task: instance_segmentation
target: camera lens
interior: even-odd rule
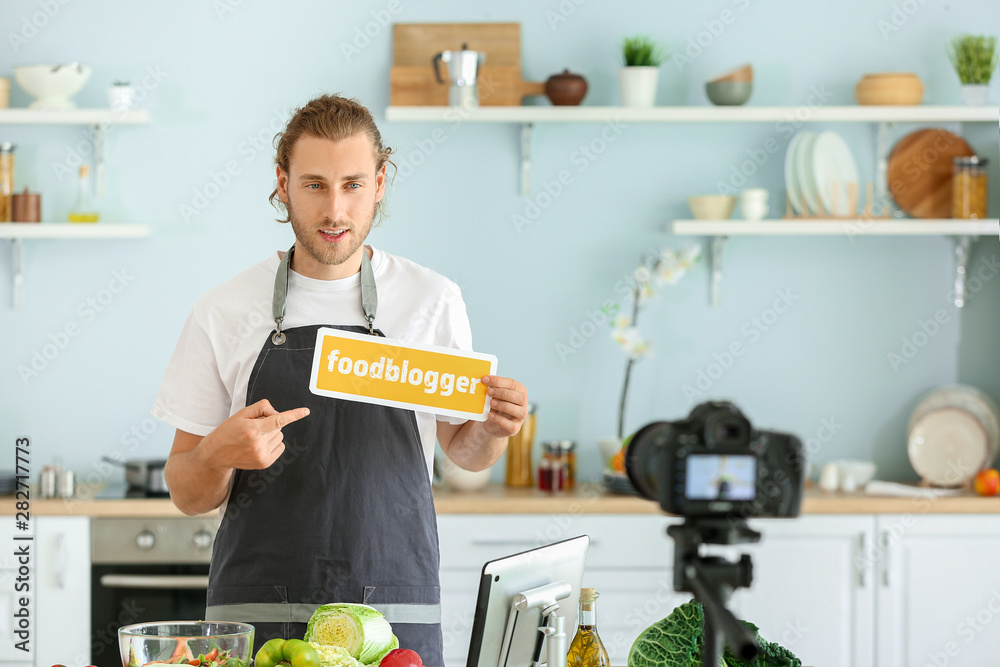
[[[667,447],[671,430],[670,424],[666,422],[655,422],[645,426],[633,435],[625,454],[625,467],[628,478],[640,495],[651,500],[658,500],[661,469],[668,452]]]
[[[731,423],[722,423],[717,426],[716,433],[716,441],[722,443],[733,441],[738,439],[741,431],[739,425]]]

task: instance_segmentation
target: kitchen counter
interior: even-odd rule
[[[439,514],[655,514],[661,511],[656,503],[632,496],[609,494],[597,483],[583,485],[573,493],[547,494],[531,489],[508,489],[501,485],[490,485],[481,492],[464,493],[442,490],[435,490],[435,506]],[[802,509],[802,514],[1000,514],[1000,497],[980,497],[971,493],[958,496],[928,500],[913,498],[877,497],[859,493],[827,493],[811,489],[806,491]],[[144,517],[155,518],[184,516],[168,499],[78,499],[31,500],[30,512],[37,516],[57,516]],[[0,507],[0,515],[14,515],[15,499],[11,498]],[[216,516],[214,511],[203,516]]]

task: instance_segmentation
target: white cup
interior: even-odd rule
[[[762,188],[749,188],[741,191],[739,199],[741,211],[744,218],[748,220],[757,221],[763,219],[767,214],[769,210],[768,201],[769,194],[767,190]]]

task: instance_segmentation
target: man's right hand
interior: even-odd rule
[[[224,421],[199,444],[201,459],[209,466],[218,470],[239,469],[264,469],[273,464],[284,450],[282,428],[309,415],[309,409],[304,407],[280,412],[275,410],[267,399],[263,399],[240,410]]]

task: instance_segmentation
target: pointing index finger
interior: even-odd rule
[[[266,418],[267,420],[265,423],[273,427],[271,430],[278,430],[292,423],[307,416],[311,413],[308,408],[303,407],[282,412]]]

